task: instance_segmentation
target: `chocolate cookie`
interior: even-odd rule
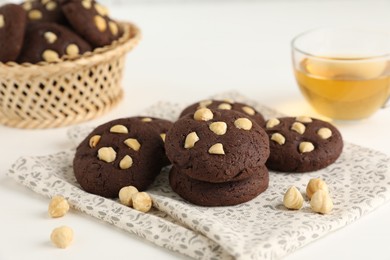
[[[91,50],[91,46],[79,36],[65,27],[58,24],[50,23],[29,23],[26,30],[25,39],[26,44],[23,47],[18,61],[22,63],[23,62],[36,63],[41,61],[54,62],[59,61],[64,54],[72,58]]]
[[[182,172],[194,179],[209,182],[221,182],[245,179],[252,173],[248,169],[259,167],[265,163],[269,155],[269,140],[264,130],[250,118],[239,112],[231,110],[226,110],[202,108],[193,113],[187,114],[174,123],[173,127],[168,131],[165,142],[166,153],[172,164]]]
[[[234,110],[240,112],[244,113],[244,114],[252,119],[261,126],[263,127],[265,123],[265,120],[262,114],[254,109],[254,108],[246,104],[232,101],[233,100],[203,100],[201,101],[193,104],[185,108],[181,113],[179,117],[181,117],[189,113],[193,113],[198,109],[204,107],[212,109]]]
[[[25,29],[27,21],[26,17],[26,13],[23,8],[18,5],[14,4],[7,4],[0,7],[0,62],[16,61],[17,58],[21,50],[23,44]]]
[[[115,21],[108,16],[108,10],[104,7],[95,1],[89,0],[62,0],[62,9],[69,23],[75,31],[90,43],[94,47],[102,47],[111,44],[115,40],[119,39],[123,32],[121,26]]]
[[[76,179],[84,190],[91,193],[110,198],[117,197],[120,189],[125,186],[134,186],[139,190],[144,190],[154,181],[155,177],[159,174],[164,162],[164,144],[159,134],[154,130],[144,126],[143,122],[136,118],[124,118],[111,121],[100,126],[95,129],[81,142],[76,151],[73,163],[73,167]]]
[[[50,22],[62,24],[66,24],[66,19],[61,9],[60,2],[59,0],[28,0],[30,1],[25,1],[20,5],[27,11],[27,17],[29,22]]]
[[[202,206],[228,206],[235,205],[246,202],[254,198],[267,189],[269,181],[269,176],[267,168],[263,166],[250,170],[255,173],[248,178],[242,180],[220,183],[212,183],[196,180],[189,177],[185,174],[181,173],[179,169],[172,167],[170,172],[169,179],[170,185],[174,191],[186,200],[194,204]]]
[[[343,142],[341,134],[334,126],[327,122],[313,118],[300,116],[302,117],[293,117],[275,118],[271,119],[266,122],[266,131],[270,139],[270,156],[266,164],[268,168],[276,171],[289,172],[307,172],[321,169],[333,163],[338,158],[342,151],[343,147]]]

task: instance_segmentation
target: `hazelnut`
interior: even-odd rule
[[[204,108],[211,104],[212,104],[212,100],[204,100],[200,102],[199,103],[199,108]]]
[[[127,146],[135,151],[139,151],[139,150],[141,146],[141,145],[137,139],[133,138],[129,138],[124,141],[124,142]]]
[[[95,25],[100,32],[102,32],[106,31],[107,27],[107,23],[105,19],[101,16],[99,15],[95,15],[94,17],[94,21]]]
[[[75,44],[69,44],[66,49],[66,54],[70,56],[71,57],[77,57],[75,56],[79,55],[79,49],[77,45]]]
[[[41,11],[34,9],[35,10],[30,10],[28,13],[28,15],[29,19],[34,20],[38,20],[42,19],[42,15]]]
[[[301,208],[303,205],[303,196],[295,186],[291,186],[286,192],[283,199],[283,203],[286,208],[291,209],[297,210]]]
[[[122,204],[128,206],[132,206],[133,204],[132,200],[132,196],[137,193],[138,193],[138,189],[136,187],[132,186],[127,186],[122,188],[121,188],[119,192],[119,199]]]
[[[99,142],[101,138],[101,136],[99,135],[95,135],[91,137],[89,141],[89,145],[91,148],[95,148]]]
[[[225,110],[231,110],[232,108],[232,107],[230,104],[226,103],[220,103],[222,104],[218,105],[218,109]]]
[[[306,196],[310,199],[315,192],[319,190],[322,190],[328,193],[329,191],[327,184],[321,179],[319,178],[313,178],[312,180],[311,178],[307,185],[306,190]]]
[[[55,33],[49,31],[44,33],[44,37],[48,43],[52,44],[53,43],[57,40],[57,37]]]
[[[46,6],[45,6],[48,11],[53,11],[55,8],[56,10],[57,4],[58,3],[51,1],[47,3]]]
[[[252,127],[252,121],[246,118],[239,118],[235,120],[234,125],[237,127],[235,128],[246,130],[250,130]]]
[[[161,133],[160,136],[163,141],[164,143],[166,138],[166,133]]]
[[[226,133],[227,129],[227,124],[224,122],[214,122],[209,125],[209,129],[213,132],[218,135],[224,135]]]
[[[329,195],[329,193],[323,190],[319,190],[315,192],[311,198],[310,204],[313,211],[318,213],[327,214],[331,212],[333,208],[333,204],[332,200]]]
[[[4,16],[0,14],[0,28],[4,27],[5,23],[5,21]]]
[[[312,118],[311,118],[307,116],[298,116],[297,118],[296,116],[296,121],[303,123],[310,123],[312,122]]]
[[[42,53],[42,57],[44,61],[51,62],[55,62],[60,60],[59,54],[56,52],[52,50],[48,50],[50,49],[46,50]]]
[[[213,145],[209,148],[208,152],[211,154],[224,155],[225,153],[223,147],[224,146],[220,143],[217,143]]]
[[[96,2],[94,6],[95,8],[95,9],[99,15],[103,16],[107,16],[108,14],[109,13],[107,8],[97,3]]]
[[[189,148],[193,148],[196,142],[199,141],[199,138],[197,134],[195,133],[197,132],[192,132],[188,134],[185,140],[184,148],[189,149]]]
[[[194,119],[198,121],[208,121],[212,119],[213,119],[213,114],[211,110],[207,108],[199,108],[194,114]]]
[[[232,104],[234,103],[234,100],[230,98],[226,98],[222,100],[224,101],[224,102]]]
[[[59,248],[65,248],[69,246],[73,239],[73,231],[70,227],[66,226],[62,226],[54,229],[51,234],[50,238],[53,244]]]
[[[299,122],[294,122],[291,127],[291,131],[292,130],[302,135],[305,131],[306,129],[305,125]]]
[[[116,157],[116,151],[111,147],[103,147],[98,150],[98,157],[99,159],[108,163],[115,161]]]
[[[119,31],[119,30],[118,26],[115,22],[111,21],[108,23],[109,27],[110,30],[113,35],[117,35]]]
[[[142,118],[141,121],[144,122],[151,122],[152,120],[152,118],[148,117],[144,117],[146,118]]]
[[[126,126],[122,125],[115,125],[111,127],[110,130],[111,133],[120,133],[127,134],[128,132],[128,130]]]
[[[32,3],[30,2],[24,2],[22,5],[23,9],[26,11],[28,11],[32,9]]]
[[[48,211],[50,217],[55,218],[61,217],[63,216],[68,212],[70,207],[67,200],[64,197],[60,196],[53,196],[49,204]]]
[[[301,153],[305,153],[313,151],[315,149],[314,145],[310,142],[301,142],[299,145],[299,150]]]
[[[90,9],[92,6],[92,2],[88,0],[85,0],[81,1],[82,6],[86,9]]]
[[[122,169],[126,169],[130,168],[133,164],[133,160],[129,155],[125,155],[122,159],[119,164],[119,167]]]
[[[274,141],[280,145],[283,145],[285,142],[285,138],[282,134],[278,133],[274,133],[273,135],[272,133],[271,140]]]
[[[145,213],[149,211],[151,209],[152,205],[152,200],[148,193],[144,192],[140,192],[133,194],[132,197],[133,208],[137,210]]]
[[[320,128],[317,132],[318,135],[323,139],[327,139],[332,136],[332,131],[328,128]]]
[[[279,125],[280,123],[280,121],[276,118],[272,118],[268,120],[266,124],[266,128],[269,129],[274,127],[275,126]]]
[[[243,108],[242,106],[242,109],[246,114],[251,115],[255,115],[255,110],[252,108],[248,106],[244,106]]]

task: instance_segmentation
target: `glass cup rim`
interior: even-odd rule
[[[343,57],[339,57],[335,56],[336,57],[323,56],[307,51],[301,49],[296,46],[296,42],[302,37],[314,32],[327,29],[330,30],[364,30],[374,32],[372,28],[361,27],[343,26],[324,26],[322,27],[317,27],[309,29],[300,33],[293,37],[290,43],[292,50],[300,53],[309,57],[317,59],[329,60],[350,61],[363,61],[379,59],[383,59],[390,58],[390,51],[383,54],[377,55],[357,57],[352,59]],[[390,32],[385,31],[381,31],[381,33],[390,35]],[[377,32],[379,31],[374,31]]]

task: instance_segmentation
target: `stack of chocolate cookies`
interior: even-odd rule
[[[183,198],[192,203],[203,206],[226,206],[239,204],[251,200],[267,189],[269,180],[268,171],[265,165],[270,153],[268,136],[263,129],[250,115],[233,110],[226,107],[217,109],[209,108],[203,105],[194,112],[187,111],[181,118],[177,120],[167,134],[165,141],[166,154],[172,165],[169,178],[172,189]]]

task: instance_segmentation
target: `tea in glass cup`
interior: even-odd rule
[[[292,42],[292,54],[295,77],[302,93],[315,110],[321,114],[334,119],[347,120],[362,119],[370,116],[385,104],[390,94],[390,33],[376,30],[349,28],[321,28],[306,32],[294,38]]]

